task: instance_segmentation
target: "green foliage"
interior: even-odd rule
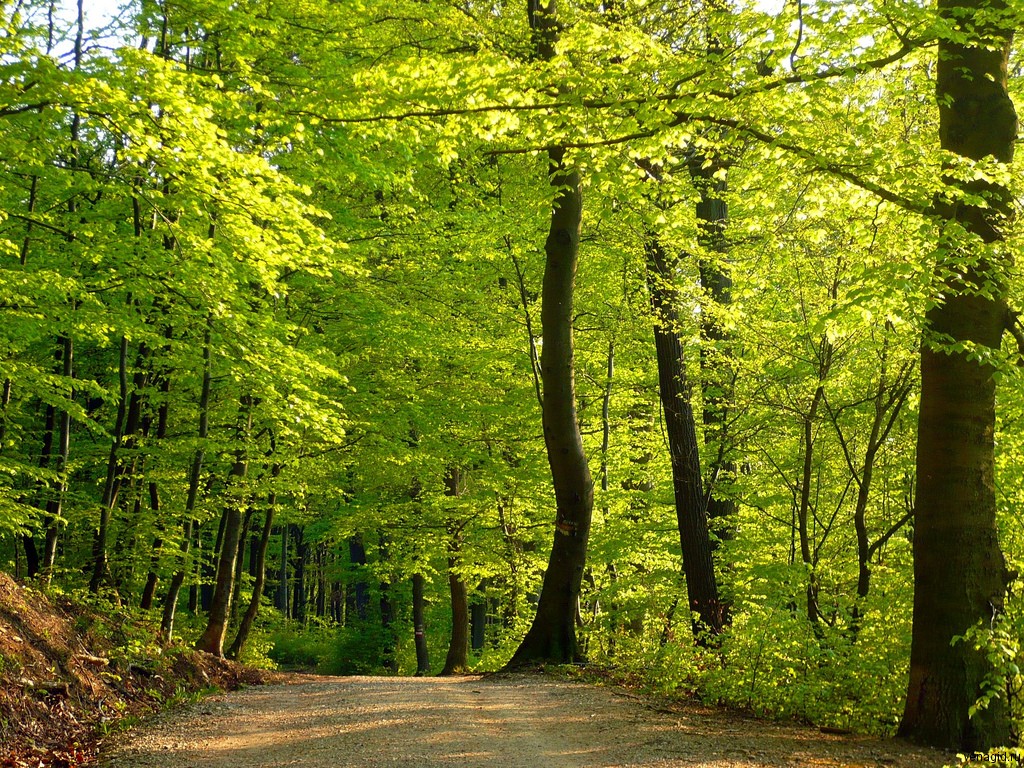
[[[314,631],[301,629],[297,631],[284,628],[269,632],[267,639],[269,646],[267,656],[277,665],[287,670],[316,671],[330,658],[332,651],[332,632],[324,630]]]
[[[565,3],[560,48],[549,62],[535,58],[522,8],[371,0],[338,17],[336,8],[289,0],[273,4],[188,1],[134,6],[112,48],[88,47],[76,61],[52,48],[41,2],[4,10],[0,50],[0,385],[0,559],[23,575],[25,541],[60,540],[52,584],[83,587],[101,508],[109,511],[107,597],[95,609],[116,615],[115,603],[135,605],[151,573],[162,586],[181,568],[188,587],[212,584],[219,519],[226,507],[251,513],[251,532],[274,510],[263,617],[283,573],[291,616],[256,624],[242,659],[340,674],[414,670],[409,580],[418,573],[427,581],[427,637],[436,670],[449,635],[448,573],[461,577],[490,620],[475,668],[492,670],[508,660],[530,622],[550,540],[552,501],[535,385],[546,230],[552,200],[544,149],[562,143],[583,175],[586,206],[574,329],[578,419],[598,489],[580,629],[590,657],[646,676],[658,690],[684,690],[749,710],[886,733],[899,715],[909,636],[917,353],[925,313],[942,302],[941,281],[999,255],[927,213],[947,177],[1019,188],[1020,165],[964,161],[935,151],[933,39],[971,36],[923,5],[878,2],[780,8],[745,3],[652,8],[627,0],[618,19],[585,4]],[[679,544],[658,397],[644,247],[653,233],[679,261],[673,280],[695,411],[724,401],[727,429],[697,424],[709,495],[737,502],[736,517],[721,523],[717,564],[734,623],[717,650],[694,650],[679,569]],[[991,362],[1002,382],[997,436],[1001,527],[1011,567],[1024,568],[1021,392],[1011,344],[1000,353],[930,335],[925,342]],[[994,672],[979,707],[1012,679],[1023,631],[1015,619],[964,638],[988,654]],[[717,243],[697,213],[712,179],[728,213]],[[125,664],[153,652],[154,635],[117,637]],[[1013,270],[971,290],[988,297],[1008,286],[1015,306],[1024,300]],[[187,643],[203,631],[204,617],[185,613],[183,593],[176,632]],[[729,280],[729,301],[711,297],[709,269]],[[959,201],[988,206],[992,195],[970,188]],[[386,592],[393,615],[385,631],[378,605]],[[465,481],[455,496],[444,482],[454,468]],[[247,575],[235,605],[244,607],[252,583]],[[365,550],[366,564],[351,561],[354,542]],[[305,600],[293,605],[301,565]],[[245,478],[228,473],[244,457]],[[1007,223],[1012,250],[1020,223]],[[724,332],[709,338],[708,317]]]

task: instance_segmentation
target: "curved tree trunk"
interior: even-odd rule
[[[514,667],[538,661],[575,662],[582,658],[575,631],[575,618],[586,558],[593,504],[593,483],[583,446],[576,413],[573,336],[573,300],[582,211],[579,172],[565,166],[563,149],[550,151],[551,184],[558,190],[553,203],[550,230],[545,244],[546,262],[542,293],[542,330],[544,341],[541,356],[543,391],[543,431],[556,499],[556,518],[554,540],[533,624],[508,665]]]
[[[540,361],[543,392],[542,420],[546,451],[553,480],[556,508],[554,539],[534,621],[508,665],[513,668],[544,660],[561,663],[583,660],[576,633],[575,618],[585,565],[594,499],[593,483],[583,445],[576,412],[573,330],[573,302],[582,217],[581,179],[578,169],[565,162],[565,148],[555,147],[548,150],[551,187],[555,190],[548,235],[545,244],[545,269],[542,288],[542,333],[544,341]],[[536,56],[546,61],[554,57],[559,24],[556,0],[549,0],[543,7],[539,0],[527,0],[527,11]]]
[[[1008,743],[1011,733],[1005,694],[970,717],[970,712],[993,668],[986,653],[974,651],[971,642],[953,642],[974,625],[988,626],[1001,614],[1009,578],[997,536],[994,475],[995,369],[964,349],[964,345],[985,351],[998,349],[1007,321],[1005,276],[1011,259],[1002,243],[1013,203],[1011,191],[989,180],[958,181],[950,173],[945,182],[952,188],[935,202],[935,211],[950,224],[939,260],[940,302],[928,312],[921,350],[921,396],[918,441],[914,560],[915,595],[909,688],[900,734],[937,747],[970,752]],[[939,12],[949,18],[975,21],[985,39],[965,44],[939,39],[937,83],[941,148],[972,160],[991,158],[1005,164],[1011,163],[1017,122],[1007,88],[1007,70],[1012,30],[996,28],[992,20],[1008,12],[1005,2],[980,0],[938,0]],[[963,192],[987,198],[987,207],[972,206],[961,199]]]

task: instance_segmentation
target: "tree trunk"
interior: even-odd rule
[[[350,572],[352,576],[352,581],[348,586],[347,594],[349,615],[353,615],[360,620],[365,620],[368,614],[369,604],[369,593],[365,578],[366,554],[361,535],[357,534],[350,537],[348,542],[349,549]]]
[[[60,412],[58,432],[58,444],[54,469],[58,474],[59,479],[56,491],[46,502],[46,514],[44,519],[45,541],[41,568],[46,582],[51,578],[56,563],[58,532],[58,522],[62,514],[63,498],[68,486],[67,470],[70,454],[70,441],[71,419],[70,411],[66,409]],[[58,355],[61,374],[67,379],[72,379],[74,372],[74,347],[72,338],[69,333],[58,340]]]
[[[289,551],[289,524],[284,524],[280,526],[281,547],[278,572],[278,581],[275,599],[275,605],[285,619],[289,618],[289,561],[288,557]]]
[[[239,543],[242,515],[240,507],[242,500],[239,494],[237,498],[230,498],[223,514],[223,534],[217,566],[214,592],[212,597],[206,629],[196,643],[195,648],[219,657],[223,656],[223,645],[230,609],[234,579],[234,572]],[[247,475],[248,463],[244,447],[235,452],[235,460],[229,474],[228,490],[238,491],[237,487]],[[244,413],[241,418],[243,425],[238,430],[235,439],[242,443],[251,430],[252,420],[251,398],[243,396],[242,405]]]
[[[266,572],[266,560],[276,507],[276,492],[272,491],[268,497],[263,527],[259,539],[259,545],[255,555],[254,575],[255,579],[251,596],[245,613],[242,618],[234,639],[227,653],[228,658],[236,660],[240,657],[257,616],[263,592]],[[271,471],[272,477],[278,477],[281,470],[281,464],[274,464]]]
[[[545,251],[546,262],[542,291],[542,336],[541,369],[543,389],[543,427],[546,450],[554,486],[556,513],[554,540],[534,620],[524,640],[508,664],[511,668],[545,660],[560,663],[582,660],[575,629],[575,616],[585,565],[594,498],[593,483],[583,445],[576,412],[573,330],[573,302],[582,215],[581,183],[578,170],[565,163],[565,150],[557,147],[549,150],[550,182],[555,191]],[[538,55],[546,59],[552,58],[557,37],[557,10],[555,0],[550,0],[543,9],[536,0],[528,0],[529,16]]]
[[[735,369],[730,356],[728,333],[716,319],[718,308],[731,304],[732,279],[722,266],[702,256],[698,263],[702,288],[714,306],[703,303],[701,317],[701,332],[702,342],[700,359],[703,406],[704,443],[710,451],[707,463],[706,512],[711,530],[717,538],[712,540],[712,548],[716,549],[718,540],[728,540],[734,537],[736,502],[715,492],[716,486],[723,482],[729,482],[737,469],[732,457],[728,421]],[[702,161],[690,163],[689,169],[701,198],[695,207],[698,224],[698,242],[707,251],[724,255],[729,250],[725,235],[725,226],[728,219],[728,207],[724,198],[727,188],[726,180],[719,174],[727,167],[721,162],[706,163]],[[728,615],[722,618],[727,624]]]
[[[444,676],[465,673],[468,668],[469,628],[469,611],[467,586],[457,569],[459,564],[457,556],[459,549],[459,541],[454,539],[451,546],[452,555],[448,559],[448,579],[451,604],[452,628],[446,660],[440,675]]]
[[[422,573],[415,573],[412,578],[412,590],[414,637],[417,665],[415,676],[424,676],[430,672],[430,667],[427,641],[425,633],[425,579]]]
[[[179,555],[179,564],[172,577],[164,603],[161,622],[161,636],[164,642],[170,642],[173,635],[173,626],[180,590],[185,578],[188,566],[188,556],[194,532],[193,514],[197,503],[201,480],[201,474],[204,457],[203,441],[209,436],[209,410],[212,381],[211,368],[211,319],[208,318],[204,334],[203,351],[203,373],[199,403],[199,417],[198,436],[201,444],[194,453],[188,476],[188,487],[185,506],[185,518]]]
[[[445,663],[440,675],[450,675],[463,673],[468,669],[469,621],[468,588],[459,570],[462,538],[462,529],[453,524],[450,530],[448,568],[448,578],[451,608],[452,626],[449,645]],[[449,466],[445,476],[445,495],[452,498],[460,497],[464,488],[464,477],[459,467]]]
[[[116,503],[120,485],[120,475],[118,454],[124,434],[126,416],[128,405],[127,359],[128,337],[122,336],[119,353],[119,400],[107,463],[107,471],[103,494],[100,506],[100,518],[93,545],[93,564],[89,590],[96,594],[109,577],[108,542],[111,516]]]
[[[472,651],[478,652],[482,650],[486,643],[487,607],[487,600],[486,596],[480,596],[470,607],[470,625],[471,629],[470,638],[470,646]]]
[[[233,582],[232,593],[235,598],[232,602],[230,617],[231,622],[236,622],[240,608],[238,597],[240,597],[245,569],[245,556],[247,541],[255,509],[249,506],[244,514],[239,535]]]
[[[651,300],[655,315],[654,331],[659,377],[659,386],[671,461],[676,510],[694,639],[700,644],[707,645],[711,637],[720,634],[723,628],[723,607],[719,599],[703,491],[698,444],[684,354],[679,332],[678,295],[672,284],[672,270],[661,245],[652,235],[646,244]]]
[[[295,524],[292,528],[292,537],[296,543],[295,549],[296,555],[293,582],[293,594],[292,617],[302,625],[306,623],[307,604],[307,589],[306,576],[309,545],[304,536],[304,529]]]
[[[998,350],[1007,321],[1005,276],[1012,261],[1003,242],[1014,199],[1011,191],[989,180],[958,181],[950,174],[945,180],[952,190],[935,201],[935,212],[952,224],[961,224],[967,235],[950,225],[939,259],[940,301],[928,312],[921,348],[921,394],[918,439],[914,562],[915,594],[909,687],[900,735],[934,746],[968,753],[1008,743],[1011,731],[1005,691],[972,717],[969,712],[994,668],[986,653],[974,651],[970,642],[952,641],[975,625],[989,627],[1001,614],[1009,578],[997,537],[994,476],[995,370],[985,362],[988,349]],[[941,148],[973,160],[989,157],[1008,165],[1012,159],[1017,122],[1007,88],[1007,70],[1012,30],[993,27],[1008,11],[1004,2],[981,0],[938,0],[939,13],[950,19],[970,19],[986,39],[964,44],[939,38],[937,79]],[[972,206],[961,198],[962,191],[987,198],[987,207]],[[979,349],[980,355],[950,346],[964,342]]]

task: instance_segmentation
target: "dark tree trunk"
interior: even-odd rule
[[[326,544],[320,544],[317,549],[316,564],[317,562],[317,585],[316,608],[316,615],[322,618],[326,617],[328,604],[328,594],[330,587],[327,572],[328,553]]]
[[[391,583],[383,579],[379,584],[379,604],[382,633],[382,662],[385,669],[393,673],[398,671],[397,650],[397,638],[394,631],[394,611],[391,596]],[[378,551],[379,563],[385,568],[390,556],[388,538],[386,534],[381,534]]]
[[[70,442],[71,416],[68,409],[60,412],[58,432],[58,443],[54,468],[59,477],[56,491],[47,501],[45,506],[46,514],[44,518],[45,542],[41,567],[46,581],[51,578],[56,561],[58,534],[58,521],[61,516],[64,496],[68,485],[67,468],[70,455]],[[65,335],[59,339],[57,356],[61,374],[67,379],[71,379],[74,372],[74,349],[71,335]],[[48,429],[52,435],[54,413],[51,405],[48,409]]]
[[[201,480],[201,474],[204,457],[204,451],[201,445],[194,453],[188,476],[188,488],[185,506],[185,516],[179,554],[179,564],[172,577],[164,603],[161,622],[161,636],[164,642],[169,642],[173,635],[173,626],[180,590],[184,582],[188,566],[188,556],[194,532],[193,514],[197,503]],[[212,379],[210,366],[211,358],[211,332],[209,319],[204,333],[203,356],[203,375],[200,394],[198,436],[201,442],[208,438],[209,426],[209,408]]]
[[[31,534],[25,534],[21,537],[25,554],[26,572],[26,578],[34,578],[40,571],[40,559],[34,538]]]
[[[469,611],[467,586],[458,570],[459,563],[457,556],[459,549],[459,541],[453,540],[451,550],[454,554],[448,558],[448,580],[451,605],[452,628],[446,660],[440,675],[444,676],[465,673],[468,669],[469,629]]]
[[[276,492],[272,491],[268,497],[263,526],[259,539],[259,546],[255,553],[255,580],[251,596],[245,613],[242,618],[234,639],[227,653],[228,658],[236,660],[240,657],[247,641],[253,625],[257,618],[265,580],[266,570],[266,561],[276,508]],[[271,470],[272,477],[277,478],[280,473],[282,467],[278,464],[274,464]]]
[[[460,557],[462,538],[462,529],[453,525],[450,530],[448,568],[448,580],[451,606],[452,626],[449,645],[445,663],[440,675],[450,675],[464,673],[468,668],[469,628],[469,615],[468,590],[459,568],[461,564]],[[465,487],[465,477],[458,467],[450,466],[445,474],[445,495],[452,498],[460,497]]]
[[[250,577],[255,578],[257,575],[257,566],[256,562],[258,558],[258,553],[261,545],[262,539],[261,535],[254,532],[249,541],[248,573]]]
[[[369,592],[365,578],[366,554],[361,535],[357,534],[348,538],[349,550],[350,572],[352,580],[348,585],[347,598],[349,615],[353,615],[360,620],[364,620],[368,617],[369,601]]]
[[[304,530],[295,524],[292,528],[292,537],[296,543],[295,549],[296,554],[293,583],[294,591],[292,617],[301,624],[305,625],[307,614],[307,564],[310,547],[304,536]]]
[[[471,650],[476,651],[481,651],[484,647],[486,643],[487,609],[487,604],[486,597],[480,596],[477,601],[471,604],[470,609],[470,616],[471,636],[470,638]]]
[[[158,484],[151,480],[148,484],[150,507],[156,521],[157,535],[152,542],[151,551],[151,562],[140,606],[144,610],[149,610],[155,598],[160,562],[163,546],[163,535],[165,523],[161,515],[161,503]],[[159,442],[166,438],[169,411],[170,378],[165,374],[161,378],[160,388],[162,396],[158,411],[157,428],[154,438]],[[167,335],[170,339],[171,333],[168,329]],[[169,353],[169,349],[165,349],[165,353]]]
[[[128,404],[127,359],[128,337],[122,335],[119,353],[119,400],[108,458],[106,478],[100,508],[100,518],[93,545],[93,565],[89,588],[91,592],[97,593],[102,585],[109,580],[108,543],[111,515],[116,504],[120,485],[119,451],[125,431],[125,424]]]
[[[430,667],[427,641],[425,631],[425,577],[420,573],[415,573],[412,578],[412,594],[413,610],[414,640],[417,664],[416,676],[422,676],[430,673]]]
[[[242,501],[237,486],[244,482],[248,469],[248,462],[244,449],[239,449],[235,455],[235,460],[229,473],[228,490],[235,493],[236,498],[229,498],[228,504],[223,513],[223,535],[218,560],[214,591],[209,611],[207,626],[195,645],[197,650],[204,651],[219,657],[223,656],[223,646],[231,604],[234,579],[234,570],[238,552],[242,515],[240,507]],[[244,396],[242,403],[241,425],[235,438],[241,443],[252,429],[252,399]]]
[[[542,331],[544,342],[541,355],[543,394],[543,427],[546,450],[554,486],[556,513],[554,539],[534,621],[509,663],[510,668],[543,661],[561,663],[581,661],[582,656],[575,630],[575,617],[586,559],[594,497],[593,483],[583,445],[576,414],[573,333],[573,302],[582,212],[582,202],[579,171],[564,164],[564,150],[556,148],[549,151],[550,182],[555,189],[549,232],[545,245],[546,263],[542,292]],[[555,1],[551,0],[544,9],[531,2],[531,20],[541,57],[550,58],[557,37]]]
[[[952,189],[935,201],[935,210],[944,220],[961,225],[967,236],[950,225],[939,260],[940,292],[937,304],[928,312],[921,348],[921,394],[918,436],[914,566],[915,590],[909,687],[900,734],[934,746],[968,753],[1010,743],[1010,715],[1004,694],[970,717],[970,711],[993,668],[987,654],[975,651],[969,642],[952,642],[973,626],[988,627],[1002,613],[1009,577],[997,536],[994,475],[995,371],[982,355],[999,348],[1008,320],[1005,279],[1012,260],[1003,242],[1015,198],[1011,191],[985,178],[964,183],[950,176],[945,181]],[[994,27],[1009,9],[1000,0],[938,0],[939,12],[948,19],[976,22],[984,41],[957,43],[939,38],[937,85],[941,148],[969,159],[992,158],[1008,166],[1012,160],[1017,120],[1007,89],[1007,70],[1012,30]],[[961,193],[988,198],[986,208],[968,204]],[[980,350],[981,356],[950,346],[965,343]]]
[[[289,525],[285,524],[280,527],[281,548],[278,571],[278,580],[275,601],[275,605],[285,619],[290,617],[289,608]]]
[[[678,308],[679,298],[672,282],[672,270],[663,248],[653,236],[646,245],[651,299],[655,315],[655,342],[659,375],[659,387],[670,453],[676,509],[687,589],[695,640],[703,645],[722,631],[724,620],[713,563],[711,538],[709,533],[702,482],[698,444],[685,358],[681,341]]]

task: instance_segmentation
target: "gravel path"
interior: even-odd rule
[[[287,766],[314,768],[405,766],[413,768],[610,768],[614,766],[748,768],[784,766],[899,766],[903,768],[936,768],[946,762],[941,755],[893,742],[827,735],[813,729],[765,723],[690,704],[668,704],[612,689],[533,676],[509,676],[446,678],[400,678],[388,677],[313,678],[298,684],[259,687],[211,698],[185,709],[160,715],[127,735],[102,763],[108,768],[277,768]]]

